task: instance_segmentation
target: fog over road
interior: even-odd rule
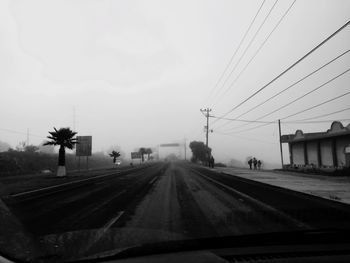
[[[184,162],[159,162],[121,172],[94,180],[90,180],[59,191],[49,190],[41,194],[33,193],[7,199],[6,203],[27,229],[34,235],[50,254],[77,255],[77,250],[82,256],[114,249],[140,245],[145,243],[222,236],[241,235],[255,233],[289,231],[316,228],[349,227],[350,217],[350,206],[243,179],[230,175],[218,173],[203,167]]]

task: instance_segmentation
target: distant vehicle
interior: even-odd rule
[[[120,160],[116,160],[115,164],[118,166],[122,164],[122,161]]]

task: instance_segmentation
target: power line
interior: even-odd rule
[[[305,59],[307,57],[310,55],[327,42],[335,36],[350,24],[350,21],[347,21],[346,23],[321,42],[300,58],[286,69],[284,70],[270,81],[252,94],[237,105],[231,109],[221,117],[225,117],[226,116],[239,107],[248,101],[273,83],[278,79],[284,75],[290,70]]]
[[[261,116],[254,120],[255,121],[257,121],[271,115],[272,114],[279,111],[284,108],[300,100],[310,94],[318,90],[328,84],[340,77],[346,73],[350,71],[350,68],[348,69],[334,77],[320,85],[308,92],[287,103],[276,109],[262,116]],[[249,124],[244,125],[245,126]]]
[[[344,93],[338,96],[323,102],[314,106],[308,108],[304,110],[300,111],[296,113],[294,113],[283,118],[281,118],[281,120],[286,119],[293,116],[300,114],[315,108],[323,105],[330,102],[345,96],[349,94],[350,94],[350,90],[349,92]]]
[[[266,1],[267,0],[263,0],[253,19],[250,23],[250,24],[245,33],[238,46],[231,57],[223,72],[219,78],[215,85],[211,91],[208,97],[209,98],[217,87],[223,78],[228,69],[236,55],[241,46],[246,38],[247,35],[255,21],[263,6]]]
[[[316,91],[330,83],[343,75],[350,71],[350,68],[341,73],[324,83],[315,88],[308,92],[291,101],[284,105],[274,110],[269,113],[264,115],[257,119],[261,119],[266,117],[276,112],[281,110],[282,109],[298,101],[310,94]]]
[[[324,120],[312,121],[308,121],[306,120],[311,120],[316,118],[323,117],[335,114],[346,110],[350,110],[350,108],[346,108],[348,109],[338,110],[338,111],[327,114],[322,115],[311,118],[300,120],[285,121],[282,123],[322,123],[331,121],[333,120]],[[276,121],[264,121],[254,120],[238,119],[226,118],[222,118],[214,116],[211,116],[209,117],[223,119],[225,120],[241,122],[252,123],[259,123],[264,124],[262,123],[269,124],[274,122]],[[350,119],[339,119],[343,121],[350,120]]]
[[[337,111],[326,114],[324,114],[316,116],[309,118],[302,119],[293,121],[296,122],[301,122],[315,119],[328,116],[333,115],[337,113],[343,112],[349,110],[350,110],[350,106],[349,108],[341,109],[342,110],[337,110]],[[294,122],[292,121],[291,121],[289,122]]]
[[[237,119],[223,118],[223,119],[231,121],[244,122],[249,123],[253,123],[270,124],[275,122],[277,121],[261,121],[251,120]],[[310,121],[306,121],[297,120],[293,121],[286,121],[282,122],[285,124],[292,123],[290,124],[297,123],[305,124],[312,123],[323,123],[331,121],[334,121],[332,120],[326,120]],[[345,121],[350,120],[350,119],[337,119],[340,121]],[[329,113],[331,114],[322,115],[324,116],[331,115],[335,113]],[[212,116],[210,117],[217,118],[216,116]],[[338,111],[336,113],[340,112],[342,111]],[[314,118],[309,118],[312,119]],[[226,133],[229,134],[231,133]]]
[[[263,26],[267,20],[271,13],[274,8],[279,0],[276,0],[272,6],[257,30],[252,38],[243,52],[238,60],[233,67],[229,74],[226,78],[224,82],[218,92],[219,94],[221,90],[224,87],[228,80],[235,70],[243,58],[260,31]]]
[[[31,137],[45,138],[47,138],[39,135],[33,134],[26,132],[22,132],[9,129],[0,128],[0,130],[7,132],[19,134],[33,136]]]
[[[228,92],[237,81],[240,77],[245,71],[250,64],[254,59],[256,56],[260,51],[271,36],[289,12],[295,3],[297,1],[295,0],[292,3],[282,16],[271,32],[269,34],[262,43],[251,58],[238,75],[225,91],[222,95],[223,96]]]
[[[232,121],[242,122],[251,123],[270,123],[269,121],[265,121],[251,120],[240,119],[226,118],[219,117],[215,116],[211,116],[212,118],[225,120]]]
[[[274,95],[270,97],[264,101],[260,103],[248,110],[244,112],[235,118],[238,118],[248,113],[257,108],[276,97],[285,92],[291,88],[295,86],[304,80],[308,78],[319,71],[327,66],[333,62],[337,60],[349,52],[350,52],[350,49],[347,50],[331,60],[324,64],[320,67],[308,74],[300,79]]]
[[[323,105],[333,101],[350,94],[350,91],[337,96],[323,102],[295,113],[294,113],[282,118],[279,119],[282,120],[289,118],[293,116],[298,115],[305,112]],[[271,121],[270,123],[266,123],[250,128],[242,130],[240,130],[229,134],[234,134],[243,132],[252,130],[269,125],[269,124],[276,123],[276,121]]]
[[[284,123],[305,124],[323,123],[333,122],[335,120],[333,119],[329,120],[325,120],[313,121],[294,121],[282,122]],[[349,121],[350,119],[346,118],[348,119],[337,119],[337,121]]]
[[[234,136],[230,134],[218,132],[214,132],[221,135],[223,135],[231,137],[238,138],[246,140],[259,142],[269,144],[278,144],[278,143],[266,141],[252,138],[240,136],[234,135]]]

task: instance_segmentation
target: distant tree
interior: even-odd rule
[[[26,152],[33,153],[38,151],[39,149],[39,147],[34,145],[27,145],[24,147],[24,151]]]
[[[19,143],[16,147],[16,151],[20,151],[20,152],[24,151],[26,146],[26,142],[24,141],[23,141],[19,142]]]
[[[139,154],[140,152],[142,162],[144,162],[144,154],[146,154],[146,148],[142,147],[139,149]]]
[[[46,141],[44,141],[37,147],[39,148],[39,152],[47,154],[54,154],[55,152],[54,146],[52,145],[44,145]]]
[[[46,137],[51,140],[44,143],[44,145],[52,145],[56,146],[56,145],[60,146],[59,151],[57,176],[64,176],[66,175],[65,162],[65,148],[72,149],[74,148],[74,146],[77,142],[76,138],[73,137],[78,133],[73,131],[69,128],[60,128],[58,131],[55,127],[53,131],[48,133],[51,135]]]
[[[125,153],[119,145],[114,144],[114,145],[109,146],[106,151],[106,152],[109,156],[109,153],[113,152],[111,151],[116,151],[120,153],[120,158],[118,159],[122,159],[125,158],[126,154]]]
[[[8,143],[1,141],[0,142],[0,152],[8,151],[11,147]]]
[[[199,141],[193,141],[191,142],[190,142],[189,146],[192,152],[192,156],[191,160],[192,162],[196,162],[200,161],[204,163],[207,163],[209,156],[211,156],[211,148],[206,146],[203,142]]]
[[[150,148],[146,148],[145,150],[145,154],[147,154],[147,159],[150,160],[150,154],[152,154],[152,149]]]
[[[120,152],[114,151],[114,150],[108,155],[113,158],[113,163],[116,163],[116,159],[121,156]]]

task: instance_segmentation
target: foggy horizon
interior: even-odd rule
[[[20,141],[26,141],[28,128],[30,144],[39,145],[53,128],[70,127],[81,135],[92,135],[92,152],[106,151],[116,144],[130,159],[130,152],[141,147],[155,147],[159,144],[198,141],[205,141],[204,127],[206,120],[199,109],[210,107],[212,116],[221,117],[270,81],[317,45],[349,20],[350,2],[345,0],[331,1],[265,1],[220,1],[132,1],[73,1],[6,1],[0,3],[0,34],[2,38],[0,46],[0,87],[1,93],[0,116],[0,141],[9,143],[13,149]],[[276,98],[248,113],[244,113],[346,51],[350,43],[350,29],[346,28],[263,91],[224,117],[252,121],[290,102],[344,72],[341,76],[313,93],[266,117],[261,121],[275,121],[349,91],[350,54],[346,54]],[[257,129],[246,130],[260,124],[220,120],[210,117],[209,145],[217,162],[227,162],[234,158],[244,162],[247,156],[254,156],[267,162],[276,164],[280,163],[280,159],[277,122]],[[340,120],[345,127],[349,124],[349,110],[313,120],[330,120],[322,123],[288,123],[287,121],[309,119],[349,107],[349,96],[345,96],[322,106],[282,121],[282,134],[293,134],[300,128],[304,133],[328,131],[333,120]],[[241,46],[239,46],[250,24],[260,7],[262,7]],[[261,45],[286,12],[286,15],[259,51]],[[288,163],[288,149],[284,146],[284,158]],[[236,49],[232,62],[228,64]]]

